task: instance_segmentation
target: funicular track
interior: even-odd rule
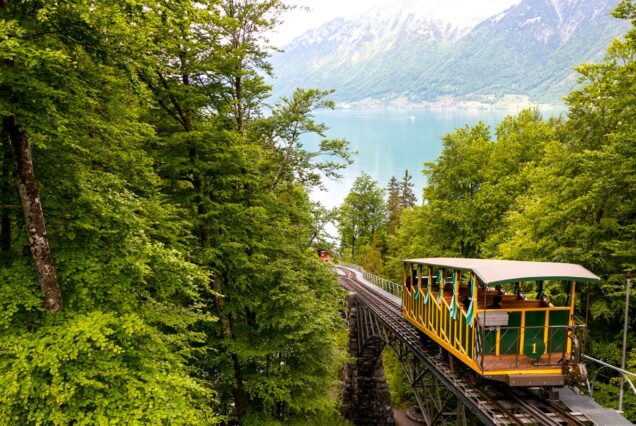
[[[356,294],[358,304],[361,308],[358,338],[361,343],[367,340],[380,338],[396,352],[411,384],[427,424],[446,424],[450,414],[453,416],[451,422],[457,424],[471,424],[463,414],[464,407],[483,424],[495,425],[592,425],[591,421],[581,413],[570,412],[566,407],[557,402],[548,401],[546,397],[534,390],[512,388],[494,383],[486,384],[469,380],[468,376],[460,374],[461,368],[442,352],[438,346],[412,325],[402,318],[400,305],[364,283],[359,282],[351,269],[339,268],[345,274],[339,278],[343,287]],[[429,374],[444,387],[449,396],[439,398],[434,402],[434,385],[430,382],[424,385],[424,379]],[[448,414],[450,399],[456,399],[456,411]]]

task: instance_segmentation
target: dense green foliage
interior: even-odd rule
[[[400,217],[404,210],[414,207],[416,202],[416,197],[413,191],[412,177],[406,169],[403,177],[400,182],[394,176],[390,179],[385,192],[369,175],[363,174],[356,179],[350,192],[339,209],[336,216],[341,240],[341,248],[343,256],[348,260],[360,263],[368,272],[379,273],[382,267],[382,254],[387,252],[387,235],[393,235],[400,224]],[[385,193],[387,198],[385,203],[384,199]]]
[[[588,331],[584,351],[589,355],[620,366],[625,297],[625,272],[636,270],[636,173],[636,101],[636,3],[626,0],[620,3],[613,15],[632,21],[632,28],[622,40],[613,40],[603,63],[578,67],[580,87],[566,98],[569,108],[567,116],[543,120],[538,110],[525,110],[504,120],[498,125],[494,140],[489,129],[482,124],[457,129],[443,138],[443,152],[435,162],[425,164],[424,173],[429,180],[423,192],[424,203],[403,210],[397,227],[389,228],[386,246],[373,253],[372,262],[382,275],[399,281],[402,273],[400,259],[431,256],[474,257],[569,262],[581,264],[603,278],[600,284],[583,286],[578,291],[577,315],[588,323]],[[608,407],[617,408],[616,378],[607,377],[607,371],[596,383],[598,400]],[[636,301],[631,298],[627,365],[633,372],[636,365]],[[636,397],[626,387],[625,412],[632,420],[636,418]],[[371,262],[361,252],[356,261],[363,265]],[[343,252],[347,253],[349,240],[343,236]],[[390,196],[386,203],[390,208],[395,202]]]
[[[386,211],[384,201],[384,190],[368,175],[364,173],[356,179],[340,210],[338,220],[341,239],[343,249],[352,260],[356,261],[356,250],[365,252],[365,266],[374,272],[375,268],[368,263],[374,263],[372,259],[377,252],[378,240],[383,236],[386,226]]]
[[[311,119],[314,108],[330,107],[326,92],[300,90],[274,107],[269,117],[260,112],[269,89],[262,83],[261,72],[268,72],[265,35],[288,7],[278,1],[217,0],[140,4],[128,2],[0,2],[0,120],[0,332],[0,424],[41,425],[96,424],[211,424],[237,420],[247,424],[308,422],[335,417],[333,366],[343,361],[336,339],[342,326],[339,310],[341,294],[334,275],[314,254],[321,221],[307,195],[322,175],[333,177],[349,161],[346,141],[325,139],[318,152],[305,152],[298,140],[303,133],[325,134],[327,128]],[[50,244],[63,298],[63,309],[55,314],[44,309],[23,210],[25,200],[43,205]],[[16,155],[6,124],[14,124],[31,146],[40,200],[17,192]]]

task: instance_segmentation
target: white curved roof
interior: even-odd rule
[[[582,282],[598,282],[600,278],[580,265],[576,264],[549,262],[516,261],[504,260],[450,258],[423,258],[419,259],[407,259],[405,262],[462,270],[472,270],[484,284],[499,284],[509,282],[537,280],[572,280]]]

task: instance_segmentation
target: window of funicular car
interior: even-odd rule
[[[572,281],[568,280],[543,280],[544,295],[549,299],[550,304],[555,307],[565,307],[569,305],[570,287]],[[445,282],[450,282],[454,270],[433,265],[406,262],[406,270],[411,282],[414,278],[420,278],[420,267],[421,269],[421,277],[428,278],[429,266],[431,269],[432,282],[433,286],[432,289],[436,291],[438,288],[437,278],[441,270],[443,273]],[[541,288],[540,281],[534,280],[528,280],[526,281],[518,281],[521,291],[525,297],[525,300],[536,301],[541,299],[540,288]],[[472,271],[468,270],[460,270],[460,281],[457,289],[467,289]],[[515,294],[515,282],[507,282],[500,285],[507,295],[511,295]],[[483,283],[478,279],[477,284],[480,289],[484,288]],[[495,285],[489,285],[488,290],[495,290]],[[426,284],[426,280],[421,284]],[[581,287],[577,285],[577,289]]]
[[[545,280],[543,285],[544,287],[544,294],[548,299],[551,304],[555,307],[565,307],[569,305],[569,299],[571,281],[567,280],[555,280],[549,281]],[[540,289],[541,287],[539,281],[520,281],[519,284],[525,300],[532,301],[541,300]],[[514,295],[516,288],[515,283],[505,283],[501,285],[501,289],[505,292],[505,295]],[[488,286],[488,291],[494,291],[496,286]]]

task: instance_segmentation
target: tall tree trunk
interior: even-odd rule
[[[44,215],[33,165],[31,146],[28,136],[17,124],[13,115],[3,120],[4,128],[8,131],[12,147],[16,168],[16,174],[20,196],[28,230],[30,247],[39,283],[44,297],[44,307],[51,312],[56,312],[62,309],[62,296],[46,230]]]
[[[237,419],[240,422],[247,412],[247,398],[244,389],[244,383],[242,375],[242,371],[238,355],[234,351],[231,355],[234,373],[234,381],[233,396],[235,404]],[[193,169],[193,184],[196,200],[198,217],[201,218],[207,213],[207,209],[204,203],[204,190],[200,173],[196,168],[196,164],[198,157],[195,143],[191,142],[189,149],[189,159]],[[232,318],[224,312],[223,296],[220,281],[211,276],[211,284],[213,289],[217,294],[215,297],[215,302],[222,329],[222,338],[225,340],[234,340],[233,331]],[[236,76],[235,85],[237,101],[237,124],[239,132],[243,134],[242,86],[241,78]],[[211,243],[209,233],[207,227],[199,221],[200,231],[200,238],[202,247],[209,248]],[[184,111],[184,127],[187,132],[192,132],[194,128],[191,111]],[[187,86],[191,83],[189,77],[186,73],[182,73],[182,83]],[[182,54],[181,59],[182,67],[185,67],[185,56]]]
[[[11,204],[11,199],[10,195],[11,191],[12,160],[11,151],[11,146],[8,131],[3,127],[0,136],[1,167],[0,168],[0,251],[5,252],[11,251],[11,218],[9,205]]]
[[[243,103],[242,84],[242,80],[241,76],[236,76],[234,79],[234,85],[236,105],[236,114],[237,128],[240,134],[244,134],[244,112]]]
[[[0,215],[0,251],[5,253],[11,251],[11,219],[8,208],[2,208]],[[4,188],[1,189],[4,190]]]
[[[211,244],[209,231],[204,223],[201,223],[201,219],[208,211],[204,202],[206,190],[203,186],[201,173],[197,170],[198,152],[194,141],[190,141],[188,148],[189,161],[192,168],[192,181],[197,209],[197,225],[201,247],[209,248]],[[170,109],[166,103],[161,102],[160,89],[151,85],[150,80],[141,76],[147,82],[155,94],[162,108],[182,125],[185,132],[189,133],[194,131],[194,121],[192,111],[185,107],[173,96],[168,95],[174,110]],[[236,411],[239,422],[247,412],[247,400],[244,388],[240,360],[236,353],[231,354],[234,372],[234,386],[233,393]],[[210,286],[216,294],[215,299],[216,310],[221,323],[223,340],[234,340],[231,317],[224,312],[222,290],[219,280],[214,277],[210,277]],[[241,133],[243,129],[242,114],[242,91],[240,78],[234,81],[240,99],[237,105],[241,105],[237,110],[237,124]],[[186,71],[186,52],[181,52],[179,56],[181,63],[181,83],[185,86],[191,85],[189,76]],[[170,94],[169,80],[157,71],[161,85],[166,92]]]
[[[245,393],[240,360],[237,353],[232,352],[231,355],[234,373],[234,382],[233,395],[237,418],[240,424],[241,419],[247,414],[247,398]],[[217,294],[215,301],[217,312],[221,325],[222,336],[224,340],[233,340],[233,326],[231,316],[223,312],[224,308],[224,304],[222,294],[220,281],[214,277],[211,278],[212,288]]]
[[[233,390],[233,395],[235,404],[237,419],[240,423],[245,416],[247,412],[247,400],[243,384],[242,371],[238,354],[232,352],[231,356],[233,363],[234,370],[235,376],[235,386]]]
[[[197,205],[197,225],[199,229],[199,237],[203,248],[210,248],[210,242],[209,233],[205,224],[201,223],[200,218],[204,216],[207,212],[207,209],[204,203],[204,198],[202,181],[201,176],[197,168],[197,160],[198,156],[196,147],[194,141],[190,141],[189,152],[189,159],[192,169],[192,182],[195,195],[195,201]],[[186,132],[192,132],[193,128],[191,119],[188,115],[186,122]]]
[[[203,188],[201,176],[197,168],[198,155],[196,145],[193,139],[189,141],[189,159],[192,169],[192,182],[194,191],[198,217],[197,224],[199,228],[199,235],[203,247],[206,248],[210,247],[209,233],[204,225],[198,220],[208,212],[203,202],[204,198],[203,193]],[[173,96],[172,101],[175,108],[179,113],[183,127],[186,133],[190,133],[194,131],[193,111],[188,108],[184,108]],[[187,51],[180,51],[179,56],[181,67],[181,81],[184,86],[190,86],[191,82],[190,76],[187,72]]]
[[[352,231],[352,237],[351,252],[352,261],[350,262],[355,263],[355,240],[356,240],[354,232],[356,231]]]

